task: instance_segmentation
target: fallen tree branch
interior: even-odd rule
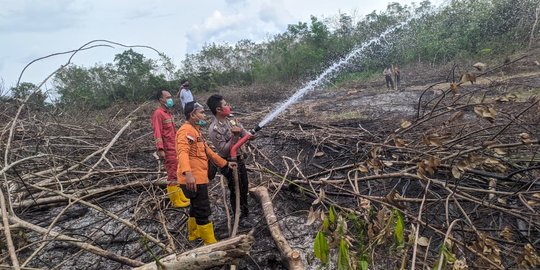
[[[106,154],[108,153],[110,149],[122,134],[130,125],[132,121],[130,119],[121,129],[109,143],[105,148],[99,160],[92,166],[91,170],[89,170],[89,173],[93,170],[100,164],[102,160],[106,158]]]
[[[120,263],[134,267],[144,265],[141,262],[122,256],[116,254],[106,250],[100,248],[75,238],[67,236],[58,232],[50,231],[46,229],[36,225],[30,223],[17,217],[10,217],[10,222],[17,224],[21,227],[43,234],[47,234],[54,238],[62,241],[70,245],[75,246],[99,256],[107,258]]]
[[[302,261],[301,256],[299,251],[290,247],[287,240],[283,235],[279,226],[276,215],[275,215],[268,191],[265,187],[260,186],[255,188],[250,189],[250,192],[254,193],[256,197],[260,200],[266,220],[275,243],[280,251],[282,255],[287,261],[289,270],[296,270],[305,269]]]
[[[18,259],[16,254],[15,249],[11,235],[9,220],[9,216],[8,212],[6,208],[5,198],[3,190],[0,187],[0,204],[2,216],[2,220],[4,232],[11,261],[14,269],[20,269],[20,267]]]
[[[152,181],[146,181],[142,180],[123,185],[111,186],[101,188],[85,190],[81,190],[69,195],[76,197],[84,194],[86,199],[97,197],[101,195],[106,195],[116,191],[126,190],[132,188],[138,188],[150,186],[154,185],[163,187],[167,185],[166,180]],[[71,199],[67,197],[62,195],[53,196],[36,199],[34,200],[30,199],[18,202],[19,203],[13,203],[13,208],[31,207],[38,206],[44,206],[49,204],[66,203]]]
[[[249,255],[254,239],[251,231],[249,234],[239,235],[238,236],[209,245],[198,248],[179,254],[173,254],[165,257],[159,260],[159,264],[163,264],[163,268],[159,268],[156,262],[149,263],[133,269],[134,270],[165,270],[169,269],[182,270],[200,270],[224,265],[233,264],[237,260]]]
[[[45,191],[51,192],[67,198],[67,199],[76,201],[79,203],[94,209],[112,218],[113,219],[118,221],[140,234],[140,235],[153,242],[164,250],[168,250],[167,246],[161,243],[161,241],[155,238],[147,233],[139,227],[130,222],[107,210],[103,208],[93,204],[80,199],[74,196],[70,195],[54,190],[36,186],[31,184],[32,187]]]

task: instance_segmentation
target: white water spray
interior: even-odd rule
[[[398,29],[407,24],[409,20],[407,20],[393,27],[388,29],[378,36],[364,43],[358,48],[357,48],[352,51],[346,56],[339,61],[335,63],[327,69],[315,79],[309,82],[304,86],[300,89],[292,96],[287,100],[279,105],[264,118],[258,125],[258,127],[262,128],[276,117],[291,105],[297,101],[301,98],[307,93],[325,82],[333,76],[340,70],[343,65],[347,63],[352,59],[356,57],[361,56],[361,54],[367,47],[371,45],[379,42],[387,36],[390,33]]]

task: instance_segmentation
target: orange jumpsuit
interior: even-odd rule
[[[167,172],[167,179],[169,185],[176,184],[177,177],[176,176],[176,171],[178,164],[175,148],[175,135],[176,131],[172,115],[165,109],[160,106],[153,112],[151,121],[154,133],[154,137],[157,150],[163,150],[165,153],[165,168]]]
[[[180,184],[186,185],[184,173],[190,170],[194,177],[197,185],[202,184],[208,184],[208,157],[214,162],[217,167],[221,168],[227,166],[227,161],[214,152],[206,143],[203,138],[199,126],[195,127],[189,123],[186,122],[178,131],[176,135],[176,149],[177,159],[179,160],[177,172],[177,178]]]
[[[215,153],[205,142],[200,130],[200,126],[194,126],[187,122],[178,130],[176,137],[176,151],[179,162],[177,172],[177,176],[180,186],[187,198],[189,198],[191,203],[189,213],[190,219],[194,218],[194,223],[198,226],[205,226],[206,230],[213,227],[209,219],[211,212],[210,202],[208,194],[208,161],[209,157],[217,167],[222,168],[227,166],[227,161]],[[186,185],[185,177],[184,173],[189,171],[194,176],[197,187],[196,191],[187,190]],[[201,232],[201,237],[205,237],[206,234]],[[211,234],[213,238],[213,228]]]

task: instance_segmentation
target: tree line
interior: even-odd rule
[[[402,22],[407,23],[364,50],[361,57],[349,65],[338,80],[357,79],[376,73],[393,63],[406,64],[414,62],[437,64],[482,55],[501,55],[524,49],[538,31],[536,27],[539,7],[538,0],[454,0],[441,7],[436,7],[428,0],[408,5],[390,3],[385,11],[374,11],[360,18],[344,13],[328,18],[311,17],[309,21],[289,25],[284,32],[271,37],[266,41],[258,43],[245,39],[233,44],[212,43],[204,45],[200,51],[186,55],[177,68],[165,54],[158,60],[149,59],[131,49],[115,55],[114,62],[89,68],[71,65],[58,72],[53,79],[53,84],[58,96],[58,105],[94,109],[105,108],[118,101],[138,102],[148,100],[157,89],[169,89],[177,92],[180,80],[189,78],[194,91],[210,91],[226,85],[236,85],[267,84],[275,82],[291,83],[312,78],[321,72],[335,61],[347,55],[350,51]],[[30,83],[23,83],[11,89],[15,99],[28,94],[36,86]],[[39,90],[36,96],[30,102],[41,106],[45,101],[44,95]]]

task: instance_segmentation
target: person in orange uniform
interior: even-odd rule
[[[178,166],[178,163],[175,148],[175,134],[176,132],[174,122],[171,111],[174,107],[174,102],[170,93],[164,90],[159,90],[156,94],[155,98],[159,101],[159,105],[152,115],[151,121],[153,130],[156,147],[159,158],[163,160],[167,174],[167,179],[168,183],[167,188],[167,193],[173,207],[186,207],[190,205],[190,201],[185,196],[178,185],[176,170]]]
[[[184,192],[191,202],[188,221],[188,240],[192,241],[201,238],[206,245],[217,242],[214,233],[213,223],[208,219],[211,213],[210,203],[208,193],[208,165],[209,159],[218,167],[225,171],[229,168],[234,168],[237,164],[233,162],[229,163],[213,151],[206,143],[201,132],[201,127],[206,126],[206,117],[203,106],[198,103],[192,101],[187,103],[184,109],[184,114],[187,120],[181,127],[176,134],[176,153],[179,161],[177,172],[177,177],[180,183],[180,187]]]

